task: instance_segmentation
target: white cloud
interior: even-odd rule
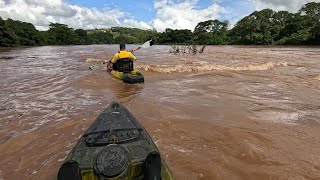
[[[124,17],[124,13],[118,10],[109,10],[111,9],[100,10],[93,8],[85,8],[74,5],[70,5],[68,6],[76,12],[74,16],[67,17],[63,17],[59,16],[58,18],[60,23],[67,24],[72,27],[75,28],[91,29],[94,28],[103,28],[115,26],[119,26],[121,24],[119,20],[119,18],[120,18]]]
[[[188,29],[193,30],[198,23],[202,21],[214,19],[218,19],[222,13],[227,13],[227,11],[222,7],[215,3],[214,3],[206,8],[202,9],[197,8],[197,4],[198,0],[184,0],[186,1],[176,3],[172,1],[168,0],[156,0],[153,7],[157,9],[156,17],[151,23],[152,26],[159,31],[163,31],[167,28],[178,29]]]
[[[188,29],[193,30],[197,23],[201,21],[218,18],[220,13],[225,12],[224,8],[215,3],[204,9],[197,9],[196,6],[198,0],[187,0],[176,3],[172,0],[157,0],[153,3],[157,11],[155,19],[149,22],[138,21],[124,12],[117,9],[105,9],[101,10],[94,8],[87,8],[68,4],[63,0],[0,0],[0,16],[4,18],[9,18],[26,22],[29,22],[35,25],[37,29],[46,30],[50,22],[56,22],[66,24],[73,28],[91,29],[94,28],[102,28],[118,26],[135,27],[145,29],[150,29],[155,28],[160,31],[166,30],[164,28],[183,29]]]
[[[118,26],[123,25],[119,20],[126,17],[126,13],[116,9],[105,9],[101,10],[94,8],[90,8],[82,7],[75,5],[70,5],[62,0],[0,0],[0,16],[3,18],[9,18],[26,22],[29,22],[35,25],[37,29],[43,30],[47,29],[50,22],[56,22],[66,24],[73,28],[81,28],[85,29],[98,28],[102,28]],[[140,25],[145,28],[148,26],[144,23],[128,19],[126,19],[127,24],[136,27]]]
[[[309,2],[320,2],[320,0],[252,0],[252,2],[257,10],[261,10],[267,8],[269,8],[277,11],[282,10],[284,10],[295,13],[296,12],[305,4]]]
[[[152,26],[151,26],[147,23],[143,21],[139,21],[132,19],[124,19],[122,22],[122,26],[125,27],[131,27],[145,29],[152,29]]]

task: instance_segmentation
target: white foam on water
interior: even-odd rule
[[[265,111],[260,111],[256,114],[259,118],[260,119],[271,122],[276,123],[281,123],[294,125],[294,124],[307,115],[307,113],[302,111],[291,112],[279,111],[267,110],[263,110]]]
[[[169,147],[165,147],[165,149],[169,149],[184,153],[189,153],[193,152],[193,151],[182,147],[171,144]]]
[[[177,65],[139,65],[135,66],[139,69],[142,69],[146,71],[164,73],[176,73],[197,72],[201,72],[217,70],[218,71],[262,71],[269,70],[273,69],[277,67],[284,67],[288,66],[287,62],[266,62],[268,63],[258,64],[234,65],[215,64],[199,63],[195,64],[197,65],[190,63],[191,64]]]
[[[62,158],[57,160],[59,162],[65,161],[64,160],[68,157],[66,156]]]
[[[98,62],[102,61],[102,59],[92,58],[88,58],[87,57],[86,62]]]

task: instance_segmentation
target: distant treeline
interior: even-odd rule
[[[129,44],[140,43],[152,38],[159,44],[202,44],[207,45],[230,44],[261,45],[279,44],[280,45],[303,45],[320,44],[320,3],[312,2],[304,5],[297,13],[291,13],[287,11],[281,11],[277,12],[270,9],[265,9],[260,11],[256,11],[237,22],[232,29],[228,29],[229,21],[211,20],[198,23],[194,30],[179,30],[167,29],[161,33],[154,30],[144,30],[136,28],[115,27],[107,29],[95,29],[91,30],[75,29],[70,28],[66,25],[57,23],[50,23],[48,31],[39,31],[30,23],[23,22],[10,19],[4,20],[0,17],[0,46],[23,46],[46,45],[71,45],[104,44],[125,43]]]

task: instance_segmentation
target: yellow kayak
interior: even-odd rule
[[[144,82],[144,78],[143,74],[141,74],[138,70],[134,70],[130,72],[120,72],[112,69],[112,65],[110,62],[107,67],[107,72],[108,72],[118,79],[122,80],[123,82],[131,84],[138,83],[142,83]]]
[[[111,70],[111,74],[118,79],[121,79],[123,82],[131,84],[136,83],[143,83],[144,81],[144,76],[137,70],[132,71],[128,73],[121,72],[113,70]]]

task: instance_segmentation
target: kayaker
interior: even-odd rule
[[[119,47],[120,47],[120,51],[114,55],[114,57],[108,62],[113,64],[113,70],[121,72],[130,72],[134,70],[133,67],[133,61],[137,60],[137,59],[133,53],[126,50],[125,44],[120,44]],[[106,63],[109,61],[105,62]]]

